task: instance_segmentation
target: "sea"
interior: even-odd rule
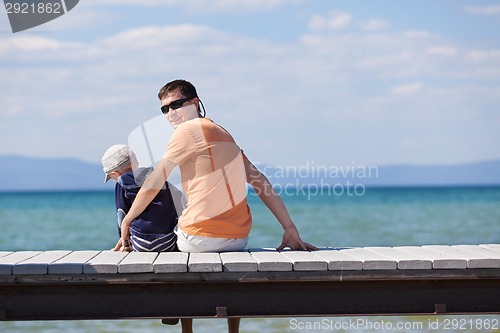
[[[395,246],[441,244],[500,244],[500,186],[478,187],[456,187],[412,187],[366,188],[356,191],[340,191],[329,188],[281,188],[280,194],[304,241],[320,247]],[[98,250],[109,249],[115,245],[118,235],[114,205],[114,195],[112,191],[49,191],[45,192],[0,192],[0,251],[43,250]],[[322,332],[500,332],[500,315],[456,316],[399,316],[263,318],[242,319],[240,331],[249,333]],[[180,325],[170,326],[161,324],[160,320],[142,320],[41,321],[9,322],[0,322],[0,333],[50,333],[54,332],[131,333],[181,332]],[[248,247],[276,247],[280,245],[282,233],[280,225],[254,192],[249,192],[248,197],[254,221]],[[225,319],[195,319],[193,331],[201,333],[227,332]]]

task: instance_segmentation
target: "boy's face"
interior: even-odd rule
[[[119,177],[123,174],[138,168],[138,163],[137,159],[135,155],[131,155],[130,158],[130,164],[125,165],[123,168],[109,172],[108,174],[112,180],[117,181]]]
[[[118,177],[122,174],[118,171],[110,171],[112,172],[108,173],[109,177],[115,181],[117,181]]]
[[[171,105],[166,116],[171,125],[175,128],[179,125],[184,122],[198,117],[197,107],[198,99],[197,97],[187,100],[180,105],[176,105],[176,101],[185,99],[185,97],[177,90],[166,95],[161,101],[161,106]]]

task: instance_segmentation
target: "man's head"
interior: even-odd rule
[[[168,83],[160,89],[158,96],[161,102],[162,108],[161,106],[162,113],[164,113],[171,124],[176,128],[179,124],[197,117],[201,117],[200,108],[200,101],[195,88],[190,82],[183,80],[175,80]]]
[[[196,89],[191,83],[185,80],[178,79],[170,82],[161,88],[158,94],[159,99],[161,100],[171,93],[178,91],[186,98],[191,98],[198,97]]]
[[[110,179],[116,180],[122,174],[128,172],[137,167],[138,162],[134,153],[127,145],[118,144],[110,147],[103,155],[102,160],[103,170],[106,174],[105,181],[106,182]]]

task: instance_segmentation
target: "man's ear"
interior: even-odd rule
[[[195,97],[194,99],[193,97],[193,101],[196,107],[199,117],[201,117],[202,116],[201,111],[200,105],[200,101],[199,97]]]

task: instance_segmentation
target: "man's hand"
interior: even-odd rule
[[[308,243],[302,241],[300,237],[299,233],[295,226],[293,226],[286,229],[284,233],[282,243],[277,249],[279,251],[283,250],[287,246],[294,250],[305,250],[303,251],[312,250],[318,250],[318,248]]]
[[[120,238],[114,248],[110,249],[113,251],[127,252],[131,252],[133,250],[130,244],[129,240],[125,240],[121,238]]]
[[[122,242],[121,237],[116,244],[115,247],[114,247],[110,250],[115,251],[119,251],[121,247]]]
[[[132,248],[130,244],[130,229],[131,223],[127,222],[127,216],[125,216],[125,217],[122,221],[120,229],[121,238],[120,239],[113,250],[115,251],[128,252],[132,251]]]

